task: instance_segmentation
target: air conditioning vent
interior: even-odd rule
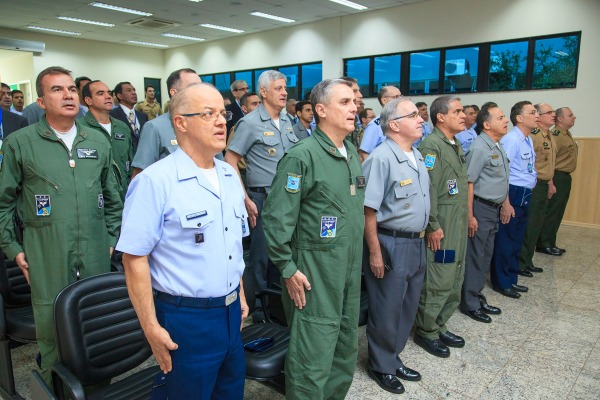
[[[167,29],[181,25],[182,24],[166,20],[150,17],[146,17],[142,18],[138,18],[124,23],[131,26],[157,30]]]
[[[445,76],[452,76],[468,74],[469,72],[469,64],[468,60],[464,59],[458,59],[454,60],[448,60],[445,65]]]

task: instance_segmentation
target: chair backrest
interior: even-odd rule
[[[31,296],[30,287],[26,280],[26,279],[21,270],[15,262],[6,260],[5,259],[4,253],[0,252],[0,294],[4,297],[5,307],[18,307],[31,304]]]
[[[137,366],[150,357],[151,352],[128,294],[124,274],[112,272],[87,278],[69,285],[58,294],[54,306],[56,342],[60,361],[85,385],[95,384],[126,372]]]

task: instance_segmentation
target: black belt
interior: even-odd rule
[[[263,194],[267,194],[266,188],[264,187],[248,187],[248,190],[253,192]]]
[[[537,183],[546,184],[546,185],[549,184],[549,180],[547,180],[537,179],[536,185]]]
[[[395,238],[409,238],[407,239],[423,238],[425,235],[425,231],[415,232],[407,232],[380,227],[377,228],[378,233]]]
[[[555,173],[560,173],[562,174],[569,175],[572,173],[558,170],[555,170]]]
[[[475,200],[480,202],[491,207],[493,207],[497,209],[503,206],[501,203],[499,204],[493,202],[479,197],[478,196],[474,196],[474,198]]]
[[[159,291],[155,291],[156,298],[167,303],[173,304],[177,306],[181,306],[197,308],[210,308],[228,306],[237,300],[238,297],[239,285],[237,289],[225,296],[212,298],[194,298],[190,297],[176,296]]]

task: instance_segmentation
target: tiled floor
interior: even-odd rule
[[[519,283],[529,286],[530,291],[517,300],[505,298],[486,287],[485,293],[490,304],[502,307],[503,313],[499,316],[494,316],[491,324],[478,323],[457,312],[448,323],[451,331],[465,337],[467,344],[463,349],[451,349],[452,355],[447,359],[439,359],[424,352],[410,340],[401,356],[406,365],[421,372],[423,376],[421,383],[405,382],[406,394],[393,395],[380,389],[366,374],[367,345],[364,326],[359,331],[359,361],[347,399],[389,399],[398,398],[423,400],[448,398],[467,399],[600,399],[600,246],[600,230],[563,226],[559,233],[559,245],[568,251],[562,258],[535,254],[534,263],[546,271],[531,278],[521,278]],[[30,372],[34,364],[35,346],[30,345],[12,350],[19,392],[27,398]],[[247,381],[245,398],[264,400],[285,398],[270,388],[255,382]]]

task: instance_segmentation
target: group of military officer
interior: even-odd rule
[[[465,340],[447,329],[446,323],[457,308],[477,321],[492,322],[488,314],[499,314],[501,309],[488,305],[482,293],[490,263],[493,289],[512,298],[527,290],[515,277],[542,271],[531,263],[534,249],[557,256],[565,251],[556,247],[556,234],[570,192],[570,174],[576,167],[577,148],[569,131],[576,119],[568,107],[553,111],[549,105],[518,102],[511,110],[512,131],[507,135],[508,120],[496,103],[486,103],[476,117],[478,135],[465,155],[456,135],[465,129],[465,116],[459,97],[443,96],[433,101],[430,110],[434,131],[419,143],[424,123],[415,105],[407,98],[395,98],[385,104],[378,120],[385,138],[362,163],[347,133],[355,130],[356,98],[362,97],[355,79],[326,79],[312,89],[311,100],[316,126],[309,137],[299,141],[286,114],[286,76],[276,71],[265,71],[257,81],[262,104],[239,121],[223,162],[215,159],[226,146],[226,122],[232,118],[215,88],[194,80],[171,91],[170,129],[158,134],[175,146],[172,155],[140,171],[128,192],[133,156],[129,128],[108,115],[112,105],[107,85],[93,80],[83,88],[83,97],[90,111],[82,121],[74,121],[79,109],[77,90],[68,70],[51,66],[37,77],[38,104],[46,111],[45,119],[5,139],[0,155],[0,218],[2,250],[16,260],[31,284],[42,372],[49,382],[48,368],[57,360],[53,334],[52,302],[57,293],[70,282],[110,270],[110,257],[119,237],[124,199],[123,231],[117,249],[123,251],[129,293],[172,395],[242,398],[244,373],[239,328],[248,311],[242,281],[241,237],[251,233],[251,276],[260,290],[267,287],[271,262],[277,269],[285,289],[283,300],[291,335],[286,367],[287,398],[343,398],[351,385],[358,352],[357,323],[362,272],[369,296],[369,375],[385,390],[399,394],[405,390],[399,379],[416,381],[422,377],[399,358],[415,322],[415,343],[437,357],[450,357],[449,347],[464,347]],[[25,229],[22,241],[12,220],[15,210]],[[238,161],[246,160],[246,186],[240,183]],[[177,70],[173,83],[192,70]],[[200,354],[213,361],[200,363],[192,356]],[[193,376],[201,369],[202,386]],[[205,339],[190,343],[189,335]]]

